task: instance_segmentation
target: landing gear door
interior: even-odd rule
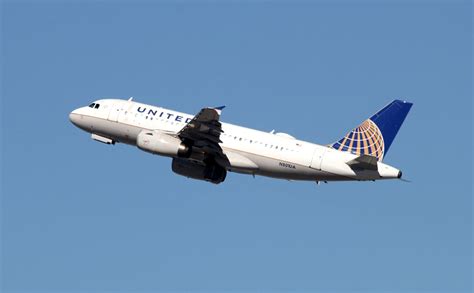
[[[321,166],[324,154],[327,150],[326,148],[316,148],[313,154],[311,163],[310,167],[314,169],[321,170]]]
[[[108,120],[115,122],[117,122],[120,114],[122,113],[123,103],[122,101],[117,101],[111,106],[108,118]]]

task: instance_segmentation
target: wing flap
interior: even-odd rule
[[[192,143],[193,147],[196,147],[210,156],[217,157],[225,157],[219,144],[223,142],[220,139],[220,134],[224,132],[221,127],[221,123],[219,122],[221,111],[224,107],[220,107],[216,108],[204,108],[187,124],[181,130],[178,134],[179,137]]]

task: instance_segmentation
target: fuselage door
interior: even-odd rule
[[[123,110],[124,109],[122,109],[125,102],[121,101],[116,101],[118,102],[115,102],[111,105],[109,114],[108,119],[108,120],[112,121],[117,122],[119,117],[121,114]]]
[[[314,152],[313,154],[311,163],[310,167],[314,169],[321,170],[321,166],[323,157],[325,152],[326,152],[327,148],[321,147],[317,147]]]

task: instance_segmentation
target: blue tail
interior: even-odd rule
[[[354,129],[336,143],[332,144],[332,147],[338,150],[350,152],[359,155],[368,155],[376,157],[380,161],[384,158],[394,139],[405,119],[409,111],[413,104],[405,101],[395,100],[379,111],[356,128]]]

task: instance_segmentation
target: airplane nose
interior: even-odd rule
[[[80,116],[81,115],[77,113],[77,110],[72,111],[69,115],[69,119],[73,125],[74,124],[76,126],[80,125],[79,124]]]

